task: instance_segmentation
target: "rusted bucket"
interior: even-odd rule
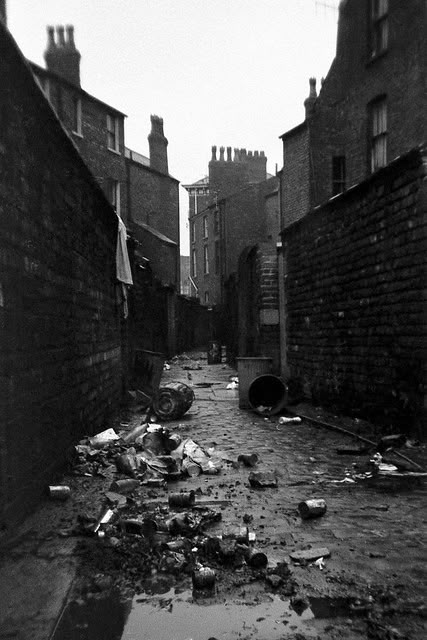
[[[153,409],[157,416],[162,420],[174,420],[182,417],[191,406],[194,399],[194,392],[188,385],[178,382],[171,382],[161,387],[155,397],[153,403]]]

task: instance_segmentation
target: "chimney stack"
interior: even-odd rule
[[[316,83],[316,78],[313,77],[309,79],[310,89],[309,95],[304,102],[305,109],[306,113],[306,120],[313,114],[314,110],[314,106],[317,98]]]
[[[168,160],[167,151],[168,141],[164,135],[163,128],[163,119],[155,115],[151,115],[151,131],[148,137],[150,156],[150,167],[164,174],[168,175]]]
[[[66,26],[67,40],[65,38],[65,31],[64,26],[59,25],[56,29],[56,42],[55,39],[55,31],[53,26],[47,26],[48,41],[46,50],[44,54],[47,69],[59,75],[76,86],[80,87],[80,63],[81,55],[75,46],[74,37],[74,27],[70,25]]]
[[[0,0],[0,21],[2,21],[7,27],[7,17],[6,4],[6,0]]]

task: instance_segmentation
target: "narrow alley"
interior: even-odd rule
[[[57,484],[70,486],[70,497],[66,501],[47,500],[18,530],[3,558],[0,571],[0,637],[22,640],[193,640],[224,639],[335,638],[424,639],[426,618],[425,515],[425,481],[420,476],[374,476],[370,461],[375,451],[360,441],[307,420],[280,423],[280,415],[268,417],[238,408],[239,388],[227,388],[237,372],[226,364],[208,365],[204,353],[177,356],[163,372],[161,384],[178,381],[192,387],[196,396],[189,410],[179,419],[162,423],[169,433],[197,443],[211,459],[215,470],[194,475],[170,473],[166,485],[164,469],[154,474],[155,460],[166,460],[166,456],[152,458],[151,473],[140,473],[131,493],[124,494],[113,482],[130,477],[117,469],[117,442],[129,455],[131,442],[123,445],[127,435],[147,417],[136,400],[124,409],[115,430],[123,439],[101,449],[90,449],[85,463],[70,461],[69,472]],[[369,424],[330,415],[300,404],[291,410],[340,426],[369,439],[379,440]],[[297,505],[308,499],[324,499],[327,511],[318,518],[302,519]],[[421,465],[425,461],[426,447],[411,441],[400,451]],[[90,526],[108,506],[112,519],[95,533]],[[183,506],[168,505],[168,497],[180,492]],[[197,584],[194,578],[201,566],[211,569]]]

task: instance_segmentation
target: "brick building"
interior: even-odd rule
[[[80,83],[80,65],[81,55],[74,42],[74,30],[72,26],[58,26],[56,30],[52,27],[47,27],[48,41],[45,53],[46,69],[30,62],[34,74],[56,113],[107,197],[141,246],[141,250],[150,262],[159,279],[165,284],[179,287],[180,274],[179,255],[179,182],[168,173],[167,140],[163,131],[163,119],[157,116],[151,116],[151,130],[148,137],[149,147],[149,157],[125,147],[125,114],[83,90]]]
[[[264,152],[248,152],[244,149],[234,149],[234,159],[231,147],[220,147],[218,159],[215,145],[209,165],[209,176],[189,185],[184,185],[189,194],[190,260],[190,272],[193,291],[203,305],[219,305],[224,303],[224,283],[231,273],[236,272],[239,254],[244,248],[260,239],[266,239],[267,231],[265,212],[265,196],[272,191],[271,182],[267,184],[266,159]]]
[[[411,149],[425,139],[426,111],[427,106],[425,41],[426,37],[426,5],[424,0],[344,0],[340,3],[336,55],[318,96],[315,78],[310,79],[310,94],[305,102],[306,116],[304,122],[281,136],[283,143],[283,169],[281,173],[281,206],[284,227],[307,213],[309,209],[367,178],[370,174]]]
[[[4,24],[0,19],[1,62],[0,114],[3,125],[0,129],[0,264],[0,442],[0,532],[7,535],[9,524],[33,508],[64,459],[66,449],[85,435],[98,432],[117,410],[121,399],[123,367],[121,337],[121,309],[118,303],[116,271],[117,215],[47,101],[26,61]]]

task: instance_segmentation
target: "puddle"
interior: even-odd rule
[[[366,606],[359,602],[347,597],[310,597],[309,599],[311,611],[316,619],[326,619],[342,617],[348,618],[366,613]]]
[[[299,616],[290,606],[289,601],[267,593],[262,594],[262,601],[249,602],[235,599],[222,599],[220,594],[209,598],[195,598],[192,591],[186,590],[179,593],[173,588],[165,593],[153,595],[148,593],[137,596],[132,600],[122,601],[116,596],[90,599],[84,602],[73,602],[68,605],[51,640],[207,640],[213,636],[218,640],[231,640],[237,638],[248,640],[278,640],[294,635],[297,631],[303,632],[306,638],[316,637],[316,632],[306,623],[314,617],[310,607]]]

